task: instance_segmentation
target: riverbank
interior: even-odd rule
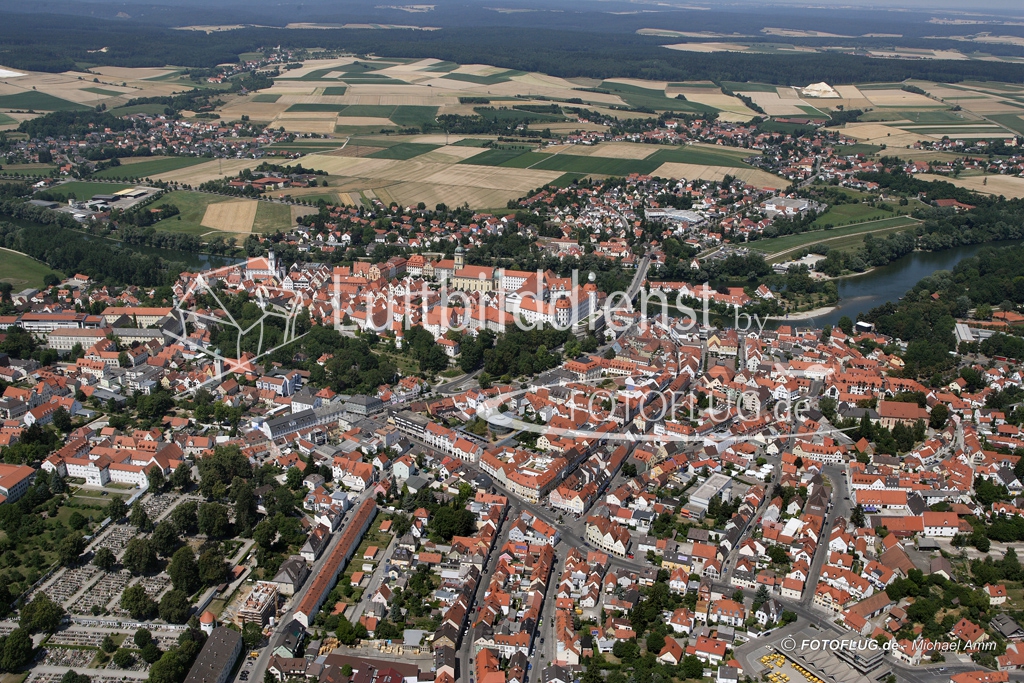
[[[837,304],[832,306],[822,307],[803,312],[790,313],[784,316],[770,316],[766,320],[779,322],[794,321],[799,321],[811,319],[830,314],[838,308]]]

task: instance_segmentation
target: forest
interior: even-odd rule
[[[120,249],[105,240],[90,239],[73,228],[79,226],[71,216],[33,206],[17,200],[0,201],[0,218],[15,219],[19,222],[0,222],[0,246],[25,253],[58,271],[66,273],[82,272],[108,284],[159,286],[176,276],[169,264],[154,256],[148,256],[126,249]]]
[[[910,78],[947,82],[971,79],[1024,83],[1024,65],[982,60],[885,60],[835,52],[796,54],[697,53],[667,50],[660,45],[680,39],[639,35],[610,24],[604,15],[583,28],[517,25],[507,17],[470,30],[451,26],[434,31],[390,31],[354,29],[344,31],[286,30],[269,27],[252,27],[210,34],[173,30],[138,20],[110,22],[91,17],[58,18],[57,14],[17,14],[0,18],[0,63],[12,68],[57,72],[73,69],[80,63],[141,67],[176,65],[204,68],[238,61],[238,54],[280,44],[298,48],[317,47],[385,57],[434,58],[465,64],[480,63],[565,77],[613,78],[620,77],[675,81],[708,79],[718,81],[757,81],[785,85],[802,85],[823,80],[833,84],[898,81]],[[900,45],[922,44],[935,49],[963,48],[963,44],[945,40],[924,41],[905,38]],[[892,39],[866,38],[854,41],[862,47],[891,47]],[[988,52],[1020,54],[1019,46],[985,45]],[[730,33],[743,15],[731,13]],[[823,44],[822,39],[801,39],[801,45]],[[196,19],[182,14],[182,22],[191,23]],[[701,16],[701,24],[714,20]]]

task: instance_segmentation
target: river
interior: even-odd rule
[[[841,278],[836,281],[840,298],[839,305],[829,313],[816,317],[788,323],[797,326],[821,327],[827,324],[834,326],[841,317],[846,316],[855,321],[858,315],[889,301],[895,301],[906,294],[918,281],[940,270],[950,270],[960,261],[989,246],[1009,246],[1020,243],[1019,239],[964,246],[935,252],[915,251],[888,264],[874,269],[864,274]]]

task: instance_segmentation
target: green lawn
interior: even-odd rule
[[[73,181],[61,184],[48,189],[47,193],[52,196],[61,196],[66,199],[72,196],[78,200],[87,200],[96,195],[109,195],[134,186],[121,183],[106,183],[82,181]]]
[[[413,143],[405,143],[393,146],[368,155],[370,158],[387,159],[407,160],[438,148],[440,145]]]
[[[92,108],[72,102],[41,92],[35,91],[27,91],[15,94],[0,96],[0,108],[7,109],[50,111],[84,111]]]
[[[252,231],[260,233],[272,233],[279,230],[286,231],[292,226],[291,209],[288,205],[264,201],[260,201],[258,205]]]
[[[137,163],[123,164],[117,167],[109,168],[94,174],[94,178],[122,178],[127,177],[144,178],[200,164],[210,160],[198,157],[155,157]]]
[[[853,243],[859,246],[863,241],[863,235],[869,233],[877,234],[889,232],[915,225],[919,222],[906,216],[901,216],[828,230],[816,230],[794,235],[756,241],[751,243],[749,248],[768,254],[779,254],[805,246],[821,242],[838,248],[848,241],[835,238],[852,238]],[[774,260],[787,260],[793,254],[787,253]]]
[[[60,278],[60,274],[50,268],[45,264],[25,255],[4,250],[0,250],[0,281],[11,283],[16,291],[30,287],[43,287],[43,277],[50,273],[56,273]]]
[[[842,204],[830,207],[825,213],[818,216],[812,225],[823,227],[828,224],[838,226],[891,217],[892,213],[858,203],[859,204]]]

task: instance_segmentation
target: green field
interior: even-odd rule
[[[566,173],[549,183],[556,187],[567,187],[572,184],[574,180],[579,180],[586,177],[586,174],[576,173]]]
[[[45,164],[17,164],[15,165],[4,165],[0,173],[14,175],[36,176],[41,177],[49,176],[50,172],[54,170],[57,166]]]
[[[750,248],[767,254],[772,261],[783,261],[791,257],[791,251],[806,246],[822,242],[834,248],[847,248],[859,246],[863,243],[863,235],[870,233],[877,235],[913,226],[919,222],[914,219],[905,216],[901,216],[828,230],[816,230],[803,233],[758,241],[750,243]]]
[[[383,129],[394,131],[396,129],[386,126],[346,125],[343,120],[335,126],[335,133],[349,135],[369,135],[379,133]]]
[[[476,138],[464,138],[452,144],[455,146],[482,147],[486,147],[488,143],[493,141]]]
[[[707,113],[718,112],[716,108],[694,102],[666,97],[662,90],[651,89],[609,81],[605,81],[599,86],[600,90],[607,91],[619,96],[628,106],[637,109],[649,109],[657,111],[665,111]]]
[[[6,114],[0,113],[0,125],[11,125],[19,123],[17,120],[11,117]]]
[[[750,83],[723,81],[721,85],[734,92],[777,92],[777,86],[771,84],[757,83]]]
[[[266,103],[275,103],[280,99],[281,95],[280,94],[261,93],[253,95],[252,100],[253,102]]]
[[[413,143],[403,143],[373,153],[367,156],[370,158],[406,160],[424,154],[440,147],[440,145]]]
[[[101,88],[95,87],[88,87],[83,89],[84,91],[108,97],[114,97],[121,96],[123,93],[117,91],[107,90]]]
[[[433,123],[436,119],[439,107],[433,106],[402,105],[395,108],[388,118],[398,125],[405,127],[414,127],[421,128],[426,124]]]
[[[430,106],[400,105],[340,105],[339,117],[369,117],[388,118],[398,126],[407,127],[421,127],[426,123],[432,123],[435,119],[439,108]]]
[[[458,163],[467,164],[489,166],[498,166],[505,165],[505,163],[525,154],[529,153],[529,149],[525,149],[521,147],[500,147],[491,149],[464,160]]]
[[[33,91],[27,91],[16,94],[0,96],[0,108],[7,109],[53,111],[82,111],[92,109],[89,107],[58,98],[43,92]]]
[[[831,118],[828,114],[812,106],[808,105],[798,105],[798,108],[806,114],[814,117]]]
[[[43,286],[43,279],[47,274],[55,273],[60,277],[58,273],[46,265],[26,255],[10,251],[0,250],[0,281],[11,283],[16,291],[31,287],[39,288]]]
[[[560,115],[531,112],[515,109],[481,107],[474,107],[475,112],[486,120],[509,121],[548,122],[566,121],[566,117]]]
[[[441,78],[468,82],[480,85],[493,85],[509,81],[512,77],[524,75],[527,72],[515,70],[509,70],[486,76],[482,76],[470,74],[450,73],[446,74]]]
[[[988,118],[1020,134],[1024,135],[1024,118],[1019,114],[1007,114],[989,114]]]
[[[293,143],[278,143],[264,147],[264,149],[282,151],[296,153],[310,154],[338,149],[341,145],[343,141],[336,141],[324,140],[319,144],[299,144],[297,141]]]
[[[252,231],[260,233],[272,233],[279,230],[286,231],[292,226],[291,209],[289,205],[272,202],[262,201],[258,204],[256,216],[253,223]]]
[[[484,159],[484,165],[496,165],[514,168],[531,168],[585,174],[595,174],[621,176],[633,173],[650,174],[665,163],[670,162],[738,168],[748,168],[742,159],[751,155],[749,150],[722,150],[691,146],[678,147],[660,147],[645,159],[619,159],[594,155],[588,156],[526,152],[496,163],[497,155]],[[478,163],[479,157],[487,157],[488,153],[466,160],[466,163]]]
[[[72,181],[49,188],[46,192],[51,196],[62,196],[65,200],[72,195],[79,201],[91,199],[94,195],[109,195],[121,190],[129,188],[134,186],[121,183],[106,183],[82,181]]]
[[[881,151],[881,146],[866,144],[855,144],[851,145],[840,146],[836,148],[837,153],[843,156],[853,155],[857,154],[872,155]]]
[[[143,178],[188,167],[209,161],[208,159],[197,157],[155,157],[137,163],[123,164],[117,167],[109,168],[94,174],[94,178],[121,178],[128,177]]]
[[[349,105],[341,104],[317,103],[299,103],[289,106],[286,112],[339,112],[345,109]]]
[[[329,86],[324,88],[323,96],[344,96],[348,88],[345,86]]]
[[[115,108],[110,110],[110,113],[116,116],[124,116],[132,114],[140,114],[159,115],[164,113],[167,105],[151,103],[149,104],[142,104]]]

